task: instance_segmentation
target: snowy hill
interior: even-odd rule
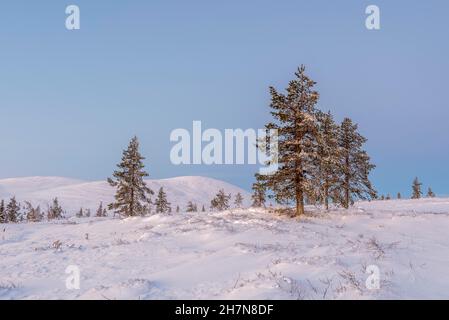
[[[54,197],[58,197],[63,207],[67,211],[67,215],[72,215],[82,207],[88,209],[95,210],[101,201],[106,204],[112,201],[115,190],[105,181],[99,181],[89,182],[80,180],[58,177],[27,177],[23,178],[4,179],[0,180],[0,199],[8,199],[15,195],[19,201],[29,201],[36,205],[40,204],[44,209]],[[186,176],[173,178],[157,180],[146,180],[149,187],[156,193],[160,187],[163,187],[173,207],[179,206],[184,209],[188,201],[194,201],[201,208],[202,205],[209,206],[210,201],[219,189],[223,189],[228,193],[235,195],[237,192],[241,192],[248,204],[250,196],[245,190],[225,182],[211,178],[195,176]]]
[[[124,219],[98,218],[72,218],[60,221],[33,223],[8,224],[0,235],[0,299],[262,299],[407,299],[414,298],[437,299],[449,299],[449,278],[447,272],[449,265],[449,199],[424,199],[420,200],[397,200],[359,203],[348,211],[338,210],[325,213],[309,207],[309,215],[299,220],[276,215],[263,210],[247,209],[202,213],[177,213]],[[65,271],[68,266],[77,266],[80,271],[80,290],[68,290],[64,284],[68,276]],[[379,289],[366,286],[368,266],[373,266],[379,270]]]

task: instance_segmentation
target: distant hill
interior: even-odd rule
[[[57,197],[68,215],[72,215],[82,207],[88,209],[95,210],[101,201],[105,204],[110,203],[113,199],[115,189],[109,185],[106,181],[86,181],[61,177],[26,177],[20,178],[0,179],[0,199],[8,199],[15,195],[19,201],[31,201],[34,205],[40,204],[44,209],[53,198]],[[234,195],[239,192],[245,197],[245,204],[250,204],[250,195],[244,190],[226,182],[210,178],[198,176],[183,176],[174,178],[155,180],[146,180],[148,186],[156,193],[160,187],[163,187],[174,210],[178,204],[183,211],[188,201],[194,201],[200,209],[203,204],[208,209],[210,201],[219,189],[224,189],[226,193],[230,193]]]

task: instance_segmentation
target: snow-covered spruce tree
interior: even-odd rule
[[[436,195],[435,194],[431,188],[431,187],[428,188],[427,197],[432,198],[434,198]]]
[[[296,216],[304,215],[304,198],[308,196],[313,198],[313,182],[316,177],[317,159],[317,138],[318,132],[316,114],[316,106],[319,96],[318,92],[314,90],[315,82],[305,74],[305,67],[301,66],[295,74],[296,78],[290,82],[285,94],[279,92],[274,88],[270,87],[271,99],[271,114],[274,118],[273,122],[267,124],[265,129],[275,129],[278,133],[278,169],[275,173],[265,176],[260,182],[264,183],[266,187],[272,191],[275,201],[281,204],[286,204],[292,200],[296,205]]]
[[[90,217],[91,215],[91,209],[89,208],[90,209],[86,209],[84,212],[84,216],[86,217]]]
[[[1,200],[0,203],[0,223],[7,223],[8,221],[6,210],[5,204],[4,200]]]
[[[162,186],[159,190],[157,197],[155,201],[156,211],[156,213],[165,213],[170,212],[171,209],[170,204],[167,199],[167,196],[163,189],[163,187]]]
[[[17,202],[15,197],[12,197],[6,208],[7,221],[10,223],[17,223],[20,217],[20,204]]]
[[[252,201],[252,207],[257,207],[255,208],[261,207],[265,207],[266,197],[266,185],[261,178],[262,176],[258,174],[255,175],[256,179],[256,183],[255,181],[252,186],[253,193],[251,197]]]
[[[47,212],[47,218],[48,220],[59,219],[63,218],[63,210],[59,203],[58,198],[54,198],[52,204],[48,207]]]
[[[206,210],[205,211],[205,207],[203,204],[202,207],[201,212],[205,212]]]
[[[178,204],[176,207],[176,213],[179,213],[180,212],[180,208]]]
[[[103,202],[100,202],[99,207],[97,209],[96,213],[96,217],[105,217],[107,216],[107,212],[106,208],[103,207]]]
[[[121,161],[117,166],[118,170],[114,171],[113,176],[116,179],[108,178],[108,181],[111,186],[116,187],[115,202],[109,204],[108,208],[121,216],[131,216],[144,215],[150,211],[151,201],[149,197],[154,192],[149,188],[148,188],[143,178],[148,176],[148,173],[144,169],[144,165],[142,160],[146,159],[139,154],[139,143],[137,137],[133,137],[126,150],[123,151],[123,155]]]
[[[411,198],[414,199],[419,199],[422,197],[422,193],[421,188],[422,184],[417,177],[416,177],[413,182],[412,189],[412,194]]]
[[[358,133],[358,125],[353,123],[351,119],[345,118],[340,126],[339,135],[339,144],[341,159],[341,171],[342,177],[339,188],[342,192],[341,199],[341,203],[346,209],[353,204],[355,199],[369,200],[376,197],[376,193],[369,179],[369,172],[376,167],[370,163],[370,158],[363,148],[364,143],[368,140]]]
[[[196,204],[191,201],[189,201],[187,205],[186,212],[196,212],[198,211],[197,206]]]
[[[42,220],[43,216],[43,215],[41,212],[40,206],[37,206],[35,209],[33,206],[29,201],[25,201],[25,208],[24,206],[25,212],[25,216],[28,222],[38,222]]]
[[[401,199],[402,197],[401,193],[399,191],[397,194],[397,199]]]
[[[218,193],[216,195],[212,200],[211,202],[211,206],[210,206],[213,211],[215,209],[221,211],[229,209],[229,201],[231,198],[231,194],[226,195],[223,189],[220,189]]]
[[[391,198],[390,194],[387,194],[386,199],[387,200],[391,200]]]
[[[314,185],[316,190],[316,194],[315,198],[321,202],[328,211],[329,207],[330,200],[335,203],[338,203],[339,199],[338,185],[340,181],[341,163],[340,149],[338,142],[339,126],[334,122],[333,117],[330,112],[326,113],[317,110],[318,130],[318,142],[317,147],[318,163],[317,173],[315,177],[317,182]],[[308,198],[312,203],[314,199]]]
[[[241,208],[243,203],[244,198],[243,197],[240,192],[238,192],[235,197],[234,202],[235,207],[237,208]]]

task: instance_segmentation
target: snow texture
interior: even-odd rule
[[[449,298],[449,278],[447,272],[449,265],[449,199],[436,198],[432,199],[360,202],[348,211],[337,209],[326,213],[316,208],[307,207],[308,215],[300,219],[277,215],[261,209],[245,209],[211,212],[159,214],[148,217],[136,217],[124,219],[100,218],[71,218],[59,221],[2,225],[0,232],[0,299],[382,299]],[[59,190],[62,199],[64,190],[79,191],[86,185],[86,200],[100,183],[81,183],[64,180],[55,180],[60,186],[53,190]],[[71,264],[80,268],[80,290],[66,289],[66,269]],[[365,271],[369,265],[378,266],[380,273],[380,289],[369,290],[365,284],[369,274]],[[8,186],[23,190],[28,189],[16,181]],[[48,181],[37,179],[36,183],[42,188]],[[190,184],[182,179],[174,181],[183,186]]]

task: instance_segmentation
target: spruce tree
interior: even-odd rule
[[[240,192],[238,192],[235,197],[234,204],[236,208],[241,208],[243,203],[243,197]]]
[[[318,111],[317,113],[318,125],[318,144],[317,148],[318,160],[318,165],[316,177],[317,181],[315,185],[317,195],[316,198],[320,200],[327,210],[329,209],[329,201],[338,202],[339,200],[338,184],[340,180],[340,176],[341,168],[339,143],[338,138],[339,130],[339,126],[334,122],[333,117],[330,113],[331,112],[325,113]]]
[[[399,191],[397,194],[397,199],[401,199],[402,197],[401,193]]]
[[[6,223],[8,222],[7,215],[6,211],[5,204],[4,200],[1,200],[0,203],[0,223]]]
[[[17,202],[15,197],[12,197],[6,208],[7,221],[11,223],[14,223],[18,222],[20,214],[20,204]]]
[[[252,199],[252,207],[265,207],[266,197],[266,182],[265,184],[263,180],[263,176],[256,174],[255,177],[256,177],[256,181],[252,186],[253,193],[251,197]]]
[[[63,218],[63,210],[59,203],[58,198],[54,198],[52,203],[53,204],[49,206],[47,212],[47,218],[48,220],[59,219]]]
[[[364,143],[367,141],[358,131],[358,125],[353,123],[351,119],[345,118],[340,126],[339,135],[339,143],[341,162],[341,169],[342,179],[340,183],[340,187],[342,191],[341,199],[341,203],[346,210],[357,199],[368,200],[376,197],[376,193],[369,179],[370,171],[376,167],[370,163],[370,158],[363,148]]]
[[[76,217],[81,218],[83,217],[83,208],[79,208],[81,209],[76,213]]]
[[[304,214],[304,198],[308,196],[313,197],[313,182],[316,178],[317,154],[317,137],[318,133],[315,107],[319,97],[318,92],[314,90],[315,82],[305,74],[305,67],[301,66],[295,74],[296,78],[289,83],[285,94],[277,91],[274,87],[270,87],[271,101],[271,114],[275,120],[266,125],[266,129],[277,130],[278,136],[278,170],[272,174],[264,176],[260,181],[273,192],[274,198],[279,204],[287,204],[291,200],[295,202],[297,216]]]
[[[91,215],[91,209],[89,208],[85,210],[84,216],[86,217],[90,217]]]
[[[390,194],[387,194],[386,199],[387,200],[391,200],[391,198]]]
[[[37,206],[35,209],[33,206],[30,202],[26,201],[25,204],[25,214],[27,221],[32,222],[38,222],[42,220],[43,216],[41,212],[40,206]]]
[[[144,160],[139,151],[139,143],[137,137],[134,137],[130,142],[128,148],[124,150],[121,162],[117,165],[118,170],[114,171],[113,176],[116,179],[108,178],[108,181],[111,186],[116,187],[115,202],[109,204],[109,210],[113,210],[121,216],[130,216],[143,215],[150,211],[151,199],[148,197],[153,194],[152,190],[148,188],[143,178],[148,176],[148,173],[144,169],[144,165],[142,161]]]
[[[107,216],[107,212],[105,208],[103,208],[103,202],[100,202],[99,207],[97,209],[96,213],[96,217],[105,217]]]
[[[226,210],[229,209],[229,201],[231,198],[231,194],[226,195],[223,189],[221,189],[212,200],[211,203],[211,209],[216,209],[220,211]]]
[[[422,193],[421,188],[422,184],[417,177],[416,177],[413,182],[412,189],[412,194],[411,198],[414,199],[419,199],[422,197]]]
[[[203,212],[207,211],[205,209],[205,206],[203,204],[202,207],[201,211]]]
[[[180,212],[180,208],[178,204],[176,207],[176,213],[179,213]]]
[[[163,187],[162,186],[159,190],[157,197],[155,201],[156,211],[156,213],[166,213],[170,211],[170,204],[167,200],[167,196],[163,189]]]
[[[431,187],[428,188],[427,197],[432,198],[434,198],[436,195],[435,194],[431,188]]]
[[[191,201],[189,201],[187,205],[186,212],[196,212],[198,211],[197,206],[196,204]]]

